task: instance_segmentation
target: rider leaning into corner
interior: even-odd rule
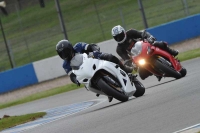
[[[122,63],[118,58],[111,54],[105,53],[100,52],[100,48],[98,45],[94,44],[88,44],[84,42],[80,42],[76,43],[73,47],[69,40],[60,40],[56,45],[56,50],[58,55],[64,60],[63,65],[63,67],[66,72],[70,77],[71,81],[79,86],[80,86],[80,83],[77,81],[76,76],[72,71],[70,64],[73,59],[73,58],[76,54],[85,53],[90,55],[90,57],[94,57],[95,58],[109,61],[119,65],[121,69],[123,69],[126,73],[130,73],[133,71],[133,67],[126,66],[122,64]]]
[[[126,62],[126,61],[130,60],[130,58],[127,51],[131,52],[130,51],[132,47],[133,47],[136,42],[136,40],[142,38],[142,32],[134,29],[129,29],[131,30],[125,31],[125,30],[122,26],[118,25],[112,28],[111,33],[114,39],[118,44],[116,50],[117,54]],[[169,53],[173,56],[177,56],[179,52],[176,50],[174,50],[169,47],[168,46],[167,42],[161,41],[155,41],[156,39],[154,36],[147,32],[146,33],[145,40],[146,38],[148,42],[153,45],[160,48],[160,49],[164,50]],[[141,78],[143,80],[152,74],[145,69],[141,68],[139,68],[138,71],[139,75]],[[137,70],[137,66],[131,64],[130,66],[134,66],[134,69]],[[162,77],[158,76],[157,75],[158,81],[160,81]]]

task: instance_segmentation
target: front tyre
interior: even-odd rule
[[[136,88],[136,91],[133,95],[133,96],[138,97],[143,96],[145,92],[145,88],[142,83],[138,80],[137,80],[133,81],[133,82]]]
[[[187,73],[187,70],[183,67],[182,68],[180,71],[180,72],[183,78]]]
[[[123,94],[118,91],[113,87],[109,86],[103,79],[99,79],[97,83],[97,85],[103,92],[109,96],[111,96],[120,101],[124,102],[128,101],[129,97]]]

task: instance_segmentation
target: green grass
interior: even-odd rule
[[[181,53],[178,55],[178,59],[181,61],[183,61],[195,58],[196,57],[200,57],[200,48],[196,49],[188,51]]]
[[[32,62],[56,55],[55,46],[58,41],[64,38],[64,36],[61,30],[57,12],[56,13],[55,2],[50,0],[45,2],[45,8],[41,8],[38,4],[27,7],[17,11],[15,5],[11,6],[15,12],[11,13],[6,17],[1,15],[1,18],[7,40],[11,48],[11,51],[16,67]],[[121,24],[127,29],[134,28],[140,30],[144,28],[140,11],[136,0],[125,0],[121,1],[111,0],[94,0],[90,1],[70,0],[60,0],[60,3],[68,37],[73,44],[77,42],[82,41],[89,43],[96,43],[107,40],[112,38],[111,33],[111,28],[115,25]],[[151,27],[174,20],[186,17],[181,0],[168,0],[167,2],[163,0],[143,0],[143,5],[145,9],[146,16],[149,27]],[[0,37],[0,72],[11,68],[4,42],[3,37]],[[196,14],[200,12],[200,3],[196,0],[192,1],[188,1],[188,4],[190,15]]]
[[[3,118],[0,119],[0,131],[13,127],[18,125],[32,121],[33,121],[44,116],[45,115],[47,114],[44,112],[38,112],[40,113],[35,113],[29,114],[18,116],[11,116]]]

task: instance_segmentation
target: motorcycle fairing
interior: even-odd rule
[[[135,86],[131,84],[131,83],[127,74],[125,75],[127,76],[122,75],[120,71],[124,71],[119,67],[116,67],[116,64],[113,63],[108,61],[97,59],[92,58],[88,58],[87,54],[83,53],[85,54],[80,54],[83,56],[82,61],[82,63],[78,63],[82,65],[80,65],[78,70],[73,70],[74,74],[76,74],[77,78],[77,80],[81,83],[85,84],[85,85],[88,89],[92,91],[93,88],[90,89],[91,85],[91,79],[96,72],[102,69],[108,72],[114,76],[118,79],[122,86],[122,88],[127,95],[133,95],[133,94],[136,90]],[[126,84],[124,84],[124,79],[126,80]],[[84,79],[88,79],[87,81]],[[85,81],[87,82],[84,82]]]
[[[168,60],[172,65],[173,67],[176,71],[180,71],[182,67],[180,63],[177,59],[173,59],[176,57],[174,57],[167,52],[159,48],[152,45],[148,45],[150,44],[147,42],[137,41],[139,42],[136,42],[134,49],[133,47],[131,52],[133,53],[134,51],[138,51],[137,55],[133,55],[134,61],[135,62],[138,64],[138,61],[143,58],[147,60],[151,65],[151,62],[149,61],[153,60],[149,58],[152,58],[153,55],[157,56],[161,56]],[[146,51],[148,52],[145,52]]]

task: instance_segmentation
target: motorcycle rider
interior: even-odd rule
[[[88,44],[84,42],[80,42],[76,43],[73,47],[69,40],[61,40],[56,45],[56,49],[57,53],[64,61],[63,63],[63,67],[68,75],[70,76],[70,79],[71,81],[79,86],[80,86],[80,83],[77,81],[76,76],[72,71],[72,69],[70,65],[71,60],[72,60],[75,55],[81,53],[85,53],[89,55],[95,57],[93,58],[98,58],[104,60],[105,60],[118,64],[120,68],[124,70],[124,71],[128,73],[132,72],[133,68],[133,67],[126,66],[122,64],[122,63],[118,58],[111,54],[105,53],[100,52],[100,47],[95,44]],[[110,102],[112,101],[112,97],[108,97]]]
[[[114,39],[118,44],[116,50],[117,54],[125,61],[130,60],[130,58],[127,51],[131,52],[130,51],[131,49],[137,41],[137,39],[142,38],[142,34],[143,32],[133,29],[126,31],[125,30],[122,26],[118,25],[112,28],[111,33]],[[145,40],[146,38],[148,42],[153,45],[160,48],[160,49],[164,50],[175,57],[176,56],[177,56],[179,52],[176,50],[174,50],[169,47],[168,46],[167,42],[161,41],[156,41],[155,42],[156,38],[148,32],[146,32]],[[141,68],[139,68],[138,72],[140,76],[143,80],[149,76],[153,74],[151,73],[145,69]],[[162,77],[157,75],[158,81],[160,81]],[[136,67],[135,65],[135,69],[137,69]]]

